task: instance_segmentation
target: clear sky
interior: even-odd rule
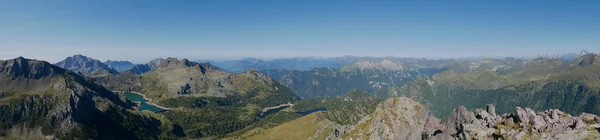
[[[1,0],[0,5],[0,60],[22,56],[55,62],[75,54],[81,54],[102,60],[128,60],[141,63],[157,57],[174,57],[196,59],[237,59],[247,57],[272,58],[307,56],[332,57],[346,55],[371,56],[427,57],[492,56],[511,56],[525,54],[573,52],[584,50],[600,53],[600,0],[541,0],[537,1],[515,0],[422,0],[409,1],[397,0],[390,1],[368,0],[361,1],[345,0],[136,0]]]

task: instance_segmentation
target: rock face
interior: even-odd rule
[[[162,63],[162,61],[166,60],[162,58],[157,58],[153,60],[146,64],[151,68],[155,68]]]
[[[597,129],[600,127],[600,117],[592,114],[583,113],[578,117],[573,117],[566,113],[554,109],[538,112],[528,108],[517,108],[515,113],[499,115],[495,113],[493,105],[488,104],[485,109],[475,109],[475,111],[470,111],[463,106],[453,110],[451,115],[442,122],[438,119],[428,114],[426,109],[420,104],[407,98],[401,97],[388,99],[378,105],[376,112],[364,118],[357,124],[347,130],[343,131],[341,139],[411,139],[415,140],[420,139],[442,140],[465,139],[576,139],[600,139],[600,134]]]
[[[136,115],[124,109],[130,108],[132,104],[122,100],[119,96],[92,82],[83,76],[48,63],[43,61],[31,60],[20,57],[12,60],[0,61],[0,107],[0,135],[4,135],[10,138],[21,139],[48,139],[117,139],[121,138],[132,139],[155,139],[159,132],[157,124],[161,124],[158,120]],[[137,135],[148,133],[151,135]]]
[[[66,59],[55,64],[56,65],[63,68],[73,71],[78,72],[80,72],[86,75],[99,75],[114,74],[118,74],[117,70],[114,69],[105,64],[98,60],[94,59],[81,55],[73,55],[75,56],[67,57]]]

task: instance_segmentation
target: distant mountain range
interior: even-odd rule
[[[424,60],[432,61],[441,60],[456,60],[463,61],[465,60],[478,61],[486,59],[496,59],[513,58],[526,60],[530,60],[540,58],[559,59],[565,61],[570,61],[577,57],[592,53],[587,51],[583,50],[581,52],[575,53],[545,54],[526,55],[511,57],[489,57],[485,56],[479,57],[449,58],[431,58],[427,59],[421,58],[393,57],[369,57],[347,56],[330,58],[308,57],[287,58],[281,59],[266,60],[255,58],[247,58],[239,60],[198,60],[198,62],[203,62],[210,63],[227,71],[237,73],[242,72],[248,69],[256,69],[260,71],[272,69],[281,69],[307,71],[316,68],[337,68],[361,61],[380,61],[384,59],[395,61]]]
[[[289,58],[283,59],[265,60],[254,58],[248,58],[240,60],[213,61],[204,61],[200,60],[199,62],[207,62],[213,64],[218,67],[228,71],[236,73],[244,71],[248,69],[255,69],[259,70],[276,69],[301,70],[311,70],[315,68],[322,68],[326,67],[337,68],[349,64],[353,63],[360,60],[380,60],[383,58],[369,57],[363,57],[347,56],[342,57],[330,58],[306,57]]]
[[[592,53],[585,50],[583,50],[578,53],[566,53],[548,54],[542,54],[528,55],[524,55],[518,58],[527,59],[533,59],[542,57],[543,58],[556,59],[560,59],[566,61],[570,61],[580,56],[587,55],[585,54],[590,54]]]
[[[320,97],[339,97],[348,92],[355,89],[360,89],[372,92],[391,86],[404,84],[419,76],[426,76],[447,70],[443,68],[428,68],[409,70],[399,63],[385,59],[380,61],[361,61],[339,68],[316,68],[310,71],[292,70],[281,69],[269,70],[263,70],[261,72],[277,80],[284,85],[291,88],[298,96],[304,99]]]

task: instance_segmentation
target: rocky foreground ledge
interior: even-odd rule
[[[441,120],[430,115],[426,109],[419,103],[407,98],[391,98],[381,103],[373,114],[364,118],[356,125],[351,128],[341,131],[345,133],[340,137],[334,136],[329,138],[356,139],[420,139],[441,140],[464,139],[510,139],[514,140],[529,139],[600,139],[600,117],[592,114],[583,113],[576,117],[570,115],[559,110],[554,109],[538,112],[536,112],[529,108],[524,108],[517,107],[515,113],[507,114],[497,115],[494,106],[490,104],[484,109],[476,109],[473,111],[469,111],[463,105],[454,110],[444,123],[439,121]]]
[[[473,112],[469,112],[463,105],[454,110],[446,122],[442,124],[436,123],[436,120],[429,119],[426,126],[426,133],[422,136],[426,139],[518,139],[600,139],[600,134],[598,131],[600,121],[600,117],[592,114],[583,113],[577,117],[573,117],[568,114],[556,109],[547,110],[539,112],[536,112],[529,108],[524,108],[517,107],[515,113],[510,114],[496,115],[495,110],[493,105],[489,104],[485,109],[477,109]]]

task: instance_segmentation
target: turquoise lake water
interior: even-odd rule
[[[159,112],[164,110],[162,109],[152,105],[147,104],[148,100],[144,99],[143,96],[133,93],[125,92],[127,93],[122,93],[126,98],[133,102],[140,102],[139,110],[146,110],[154,112]]]

